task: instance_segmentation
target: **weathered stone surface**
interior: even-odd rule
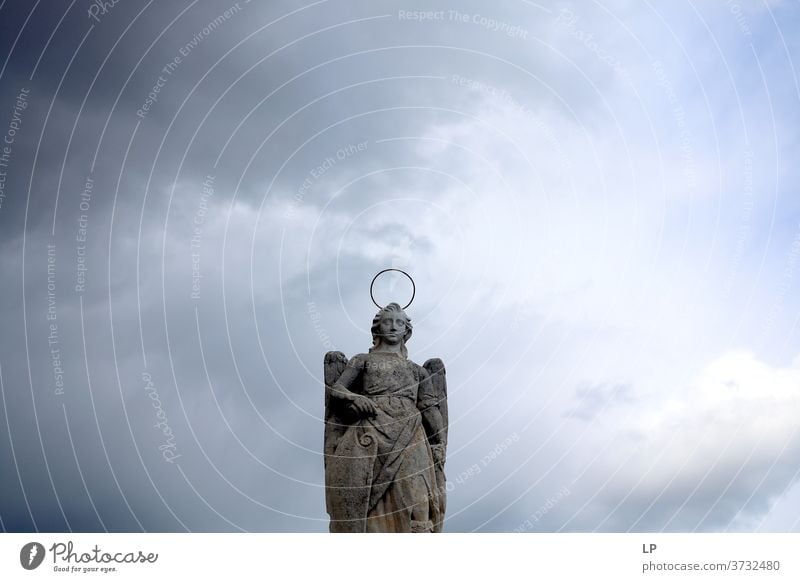
[[[325,443],[326,508],[331,519],[330,532],[442,532],[446,502],[444,469],[447,439],[447,414],[445,369],[440,359],[433,359],[420,366],[408,359],[405,344],[412,335],[411,322],[399,304],[391,303],[378,312],[372,324],[373,345],[368,353],[356,355],[348,361],[343,352],[328,352],[325,356]]]

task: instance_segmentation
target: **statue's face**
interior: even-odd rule
[[[395,345],[401,342],[407,330],[407,323],[405,317],[399,313],[386,312],[381,318],[380,323],[380,332],[383,341],[390,345]]]

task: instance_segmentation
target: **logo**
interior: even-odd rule
[[[43,545],[37,542],[29,542],[23,546],[20,552],[20,562],[23,568],[27,570],[32,570],[40,566],[44,559],[45,555],[45,549]]]

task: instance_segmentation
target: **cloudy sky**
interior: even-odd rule
[[[416,281],[410,357],[418,362],[440,356],[447,366],[450,419],[447,531],[799,531],[800,513],[800,138],[800,4],[773,0],[709,2],[477,2],[119,0],[115,3],[3,0],[0,4],[0,322],[0,525],[4,531],[327,531],[323,484],[322,361],[327,349],[355,355],[370,346],[370,280],[381,268],[404,268]],[[375,286],[378,302],[408,301],[410,286],[389,275]]]

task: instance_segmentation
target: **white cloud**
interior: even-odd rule
[[[630,527],[675,530],[749,529],[770,505],[793,481],[800,452],[800,433],[797,429],[797,419],[800,414],[800,356],[786,367],[771,367],[745,351],[731,351],[709,363],[693,380],[658,397],[613,403],[595,421],[586,440],[586,449],[596,448],[595,458],[601,460],[586,477],[587,482],[604,483],[607,475],[616,475],[596,492],[595,504],[609,508],[600,522],[613,529]],[[615,435],[612,442],[601,436],[609,433]],[[604,443],[611,446],[593,447],[592,442]]]

